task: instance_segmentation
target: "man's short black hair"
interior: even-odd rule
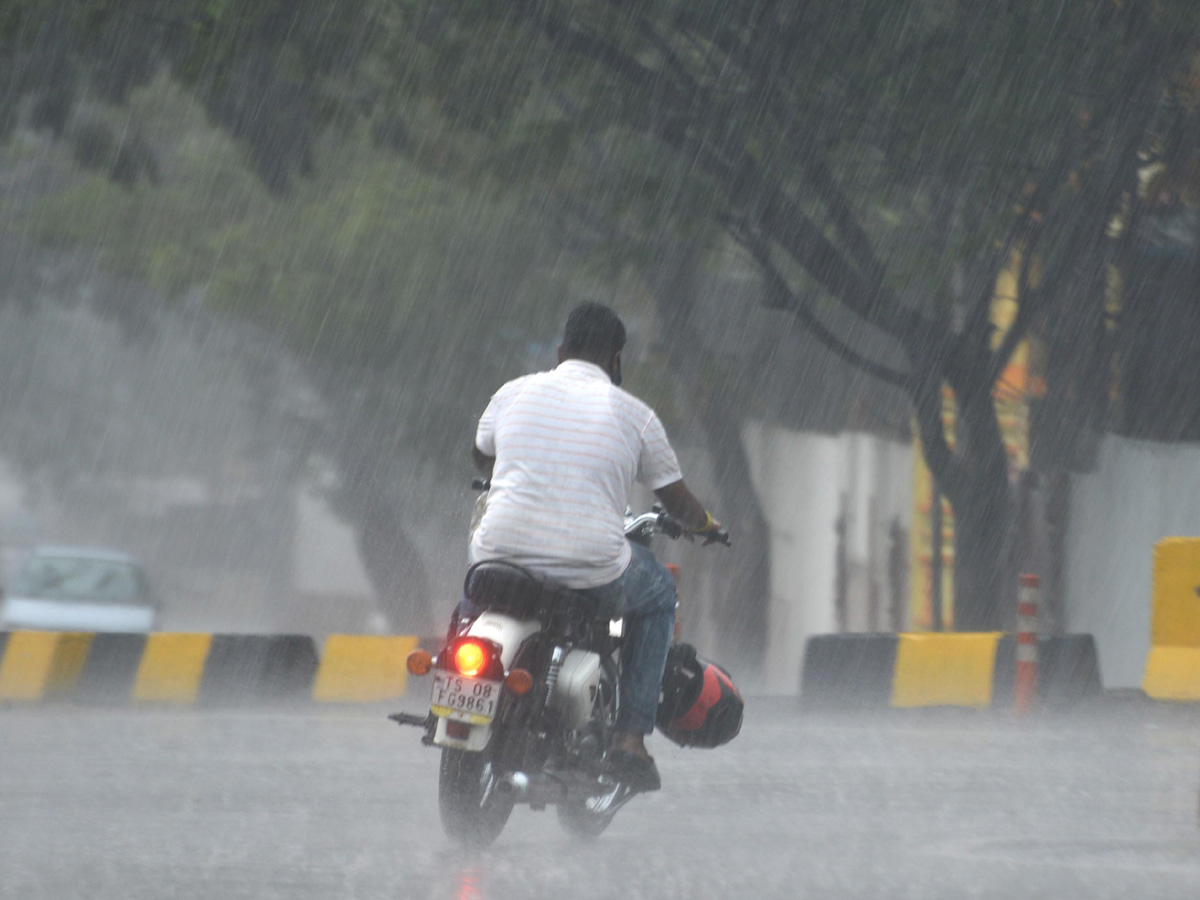
[[[619,316],[610,307],[594,302],[585,302],[575,307],[568,315],[562,346],[565,354],[572,357],[607,358],[621,351],[626,343],[626,330]]]

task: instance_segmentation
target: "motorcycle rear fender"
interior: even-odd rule
[[[506,674],[511,668],[517,653],[523,643],[542,628],[538,622],[520,620],[504,614],[492,612],[483,612],[469,626],[465,634],[490,640],[500,647],[501,661]],[[474,752],[482,751],[490,740],[493,723],[470,726],[470,732],[465,741],[450,737],[447,732],[447,718],[438,718],[433,740],[436,746],[453,748]]]
[[[468,627],[466,634],[492,641],[501,648],[501,662],[506,673],[510,670],[517,653],[523,643],[542,628],[537,621],[520,620],[505,614],[493,612],[482,612]]]
[[[459,749],[474,752],[480,752],[486,747],[491,736],[492,724],[469,726],[470,730],[466,740],[451,738],[447,732],[448,718],[438,718],[432,743],[437,746]]]

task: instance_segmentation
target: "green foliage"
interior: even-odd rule
[[[99,246],[105,268],[139,279],[175,298],[198,288],[210,306],[233,316],[256,321],[285,338],[304,358],[331,372],[359,372],[362,386],[375,393],[403,446],[444,460],[449,435],[462,439],[491,389],[525,369],[529,342],[555,334],[570,288],[551,253],[539,214],[511,197],[497,199],[427,173],[374,146],[362,128],[318,151],[317,177],[297,184],[286,198],[273,195],[246,165],[240,149],[228,136],[198,119],[178,90],[161,81],[132,95],[129,112],[152,132],[176,135],[161,184],[122,187],[99,175],[76,174],[69,189],[44,198],[26,213],[22,224],[40,241]],[[65,172],[71,166],[63,153],[59,164]]]
[[[538,177],[515,182],[552,187],[582,198],[628,242],[740,220],[766,228],[760,210],[771,195],[806,214],[867,282],[869,263],[846,238],[844,212],[830,207],[831,193],[812,180],[810,167],[817,162],[833,172],[838,200],[867,232],[893,287],[920,285],[935,313],[956,263],[979,260],[1027,225],[1021,192],[1044,175],[1057,181],[1043,191],[1042,202],[1074,203],[1052,161],[1077,135],[1081,118],[1107,116],[1071,153],[1101,159],[1121,153],[1126,103],[1136,85],[1157,76],[1144,64],[1157,48],[1165,58],[1179,50],[1175,29],[1196,26],[1194,5],[1179,0],[981,3],[965,4],[942,0],[846,0],[837,4],[700,0],[479,4],[464,0],[415,1],[392,6],[405,10],[386,49],[405,72],[400,89],[427,100],[454,126],[485,131],[499,149],[494,158],[501,171],[525,159]],[[809,269],[822,265],[818,254],[795,262]],[[529,121],[554,125],[530,137]]]

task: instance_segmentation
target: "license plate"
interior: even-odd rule
[[[494,716],[502,685],[500,681],[472,679],[441,670],[435,669],[431,702],[431,710],[435,715],[476,724],[487,724]]]

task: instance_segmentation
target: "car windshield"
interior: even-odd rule
[[[137,603],[140,597],[140,581],[137,568],[133,565],[116,561],[69,557],[34,556],[27,559],[13,583],[13,593],[20,596],[63,600],[83,600],[113,603]]]

